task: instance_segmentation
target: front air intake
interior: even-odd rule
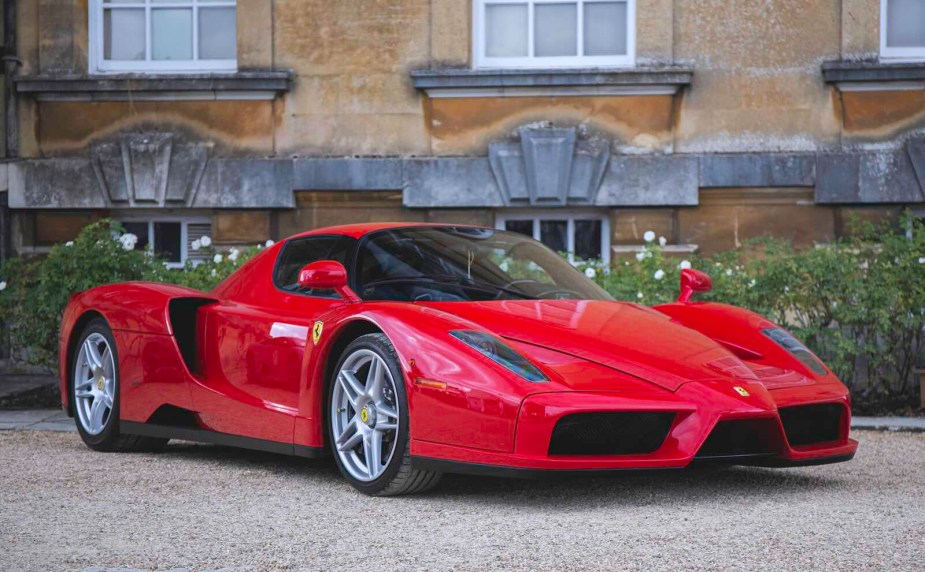
[[[842,420],[845,410],[844,405],[835,403],[788,407],[779,410],[781,420],[790,446],[805,446],[828,442],[837,441],[841,438]]]
[[[675,412],[597,412],[571,414],[563,417],[557,422],[552,435],[549,448],[549,456],[600,456],[646,454],[656,451],[666,439],[675,417]]]
[[[722,421],[716,425],[696,455],[697,459],[729,459],[743,457],[761,456],[774,454],[779,452],[781,448],[781,441],[779,428],[775,419],[747,419]]]

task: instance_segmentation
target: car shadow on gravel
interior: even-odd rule
[[[566,510],[577,504],[597,503],[601,505],[647,505],[705,501],[754,499],[756,494],[766,498],[837,489],[845,485],[845,481],[835,475],[822,476],[803,473],[793,469],[786,470],[745,467],[712,467],[665,471],[636,471],[604,477],[569,477],[526,480],[450,475],[445,476],[438,488],[426,494],[433,498],[476,500],[480,502],[518,507],[536,506],[538,501],[543,501],[544,508],[561,508]]]
[[[225,466],[253,469],[260,468],[279,476],[305,477],[318,480],[335,481],[340,480],[340,475],[332,459],[311,459],[223,446],[179,441],[171,441],[158,455],[169,456],[173,458],[194,461],[214,463]]]
[[[827,475],[809,474],[803,469],[772,469],[715,465],[707,465],[681,470],[649,471],[629,471],[605,477],[586,477],[578,476],[531,479],[498,478],[447,474],[435,489],[414,497],[437,501],[464,500],[513,507],[535,507],[541,499],[545,508],[569,509],[573,504],[635,505],[706,501],[714,502],[718,499],[747,499],[759,494],[764,498],[835,489],[845,484],[835,471]],[[307,459],[221,446],[174,441],[159,454],[175,458],[248,469],[260,469],[274,475],[326,486],[344,484],[332,458]]]

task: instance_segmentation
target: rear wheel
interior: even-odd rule
[[[119,431],[119,402],[120,398],[119,383],[118,356],[112,332],[105,320],[98,318],[90,322],[80,334],[79,342],[75,347],[71,362],[72,370],[70,383],[71,397],[76,425],[80,436],[87,446],[98,451],[148,451],[160,449],[167,443],[166,439],[121,435]]]
[[[345,350],[337,365],[328,398],[328,422],[329,438],[337,464],[346,480],[357,489],[367,494],[381,496],[408,494],[425,491],[436,485],[440,477],[440,473],[415,469],[411,467],[407,400],[399,361],[392,345],[384,334],[369,334],[356,339]]]

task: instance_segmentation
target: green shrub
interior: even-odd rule
[[[171,283],[208,291],[247,260],[257,249],[240,252],[219,253],[207,248],[209,259],[198,266],[188,263],[184,269],[168,269],[164,262],[146,252],[133,249],[138,238],[125,233],[120,223],[104,220],[86,227],[74,241],[53,246],[46,257],[30,259],[13,258],[5,262],[0,269],[0,320],[10,328],[11,349],[17,357],[34,364],[54,365],[57,355],[57,339],[60,317],[72,294],[98,286],[125,281],[140,280]]]

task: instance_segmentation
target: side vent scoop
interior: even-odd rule
[[[188,370],[195,374],[200,374],[197,343],[197,333],[203,325],[199,323],[199,308],[217,303],[217,300],[209,298],[174,298],[169,301],[168,310],[171,330],[179,348],[181,355]]]

